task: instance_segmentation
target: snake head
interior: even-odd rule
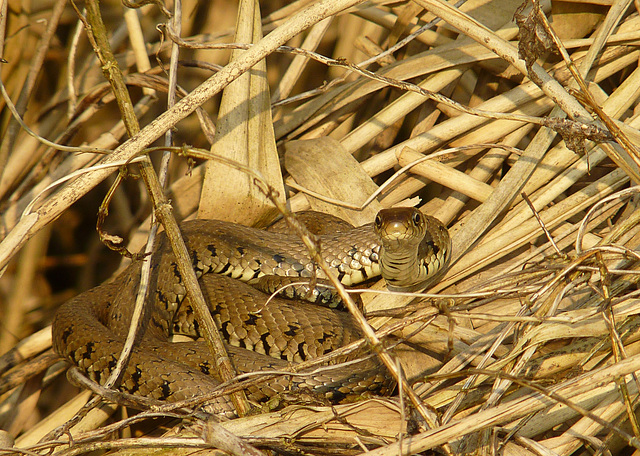
[[[425,236],[427,225],[425,216],[416,208],[406,207],[383,209],[377,214],[374,224],[374,228],[382,243],[385,248],[392,251],[398,249],[410,249],[419,245]]]
[[[376,217],[374,224],[374,231],[379,237],[382,245],[380,253],[381,272],[390,290],[401,291],[414,291],[423,289],[429,285],[441,275],[449,260],[451,249],[451,242],[447,229],[439,220],[424,214],[416,208],[402,207],[381,210]]]

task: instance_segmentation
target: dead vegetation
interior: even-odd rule
[[[2,14],[2,137],[0,145],[1,268],[0,427],[6,431],[0,450],[20,454],[78,454],[96,451],[198,453],[222,448],[235,454],[258,454],[256,448],[287,454],[412,454],[433,450],[446,453],[629,454],[639,449],[640,430],[635,415],[638,393],[640,302],[637,297],[640,163],[638,123],[640,18],[636,3],[603,1],[517,4],[508,0],[471,0],[455,5],[434,0],[393,3],[337,0],[258,3],[184,1],[177,9],[158,3],[134,9],[116,2],[49,2],[4,2]],[[171,232],[177,220],[196,215],[261,226],[279,215],[264,190],[295,212],[311,208],[338,215],[356,224],[369,223],[381,206],[416,205],[448,224],[454,238],[454,259],[446,277],[424,297],[388,294],[380,283],[361,295],[371,330],[369,344],[393,334],[405,341],[389,352],[393,371],[409,379],[398,396],[333,407],[301,405],[218,424],[175,411],[153,410],[140,413],[97,400],[68,433],[58,428],[75,416],[92,394],[71,387],[64,374],[66,366],[51,352],[50,323],[56,308],[70,297],[108,278],[121,258],[103,248],[93,228],[100,207],[101,235],[113,244],[126,237],[131,251],[138,252],[146,243],[151,211]]]

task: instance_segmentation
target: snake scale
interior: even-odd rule
[[[280,232],[270,232],[215,220],[196,220],[182,223],[181,229],[211,313],[226,341],[232,362],[239,373],[266,370],[286,370],[291,364],[320,356],[363,337],[348,313],[296,300],[277,298],[265,305],[267,295],[247,283],[271,277],[325,278],[321,270],[312,262],[303,243],[295,236]],[[149,302],[137,342],[119,386],[122,391],[161,400],[177,401],[207,394],[220,384],[210,353],[203,341],[171,342],[169,336],[177,334],[199,337],[199,329],[188,301],[173,254],[164,235],[160,235],[158,246],[151,259],[152,267]],[[436,219],[409,208],[381,210],[375,223],[356,228],[345,228],[338,223],[335,233],[318,235],[323,256],[344,285],[355,285],[382,273],[391,289],[404,290],[423,288],[441,273],[450,256],[450,240],[446,228]],[[96,382],[103,383],[112,371],[124,344],[139,282],[141,265],[139,261],[133,263],[114,280],[82,293],[66,303],[57,311],[52,328],[54,349]],[[282,376],[246,390],[248,398],[259,403],[290,390],[306,391],[335,402],[371,393],[386,394],[392,387],[391,380],[375,356],[366,356],[366,350],[336,359],[336,363],[361,358],[360,362],[307,376]],[[221,397],[207,404],[207,409],[217,414],[232,415],[233,411],[227,398]]]

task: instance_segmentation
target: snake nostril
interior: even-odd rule
[[[413,215],[412,220],[415,226],[419,226],[420,225],[422,220],[422,216],[420,212],[415,212]]]

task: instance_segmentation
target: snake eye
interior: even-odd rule
[[[418,226],[421,224],[422,220],[422,214],[419,212],[415,212],[412,217],[412,222],[413,220],[414,225]]]

